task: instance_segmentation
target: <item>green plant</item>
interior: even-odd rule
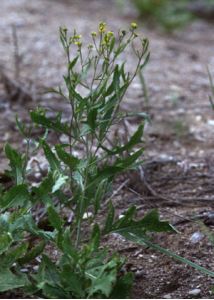
[[[151,19],[153,21],[158,23],[167,30],[171,31],[177,28],[182,27],[188,23],[193,17],[192,12],[188,11],[186,7],[187,1],[185,0],[178,1],[168,0],[131,0],[136,7],[143,18]]]
[[[120,173],[137,167],[141,162],[143,152],[142,141],[144,121],[125,145],[119,138],[109,144],[109,136],[114,125],[133,114],[120,112],[120,104],[128,88],[137,74],[142,70],[149,58],[148,39],[139,39],[136,31],[137,25],[132,23],[129,31],[119,31],[118,36],[110,31],[106,32],[106,23],[100,23],[98,33],[92,32],[92,44],[88,45],[87,54],[84,53],[81,38],[75,30],[70,37],[66,28],[60,28],[60,39],[67,58],[67,73],[64,77],[65,88],[51,89],[70,105],[70,120],[63,121],[60,112],[53,118],[48,117],[48,112],[40,107],[30,113],[32,123],[45,129],[45,135],[34,141],[35,147],[31,149],[32,141],[30,137],[33,126],[28,128],[17,119],[17,126],[27,142],[27,150],[24,156],[7,144],[5,148],[6,155],[10,162],[10,169],[6,174],[12,178],[14,185],[8,191],[1,188],[1,258],[0,267],[1,271],[0,292],[22,287],[26,292],[50,298],[71,298],[110,297],[123,298],[128,297],[132,283],[132,274],[128,273],[122,276],[120,272],[124,259],[100,246],[101,237],[115,232],[123,236],[128,232],[146,237],[147,232],[175,231],[167,222],[161,222],[156,211],[152,211],[141,220],[135,221],[136,210],[134,206],[129,208],[120,220],[116,215],[113,205],[108,196],[113,178]],[[32,186],[28,179],[27,166],[31,151],[35,152],[42,148],[49,165],[48,174],[38,186]],[[137,58],[136,66],[132,74],[125,70],[125,62],[121,62],[122,55],[130,45]],[[67,143],[58,143],[54,147],[47,143],[49,130],[67,137]],[[43,217],[37,218],[36,210],[38,206],[42,207]],[[56,257],[50,256],[50,248],[56,251]],[[23,274],[22,269],[27,266],[27,273]],[[135,45],[136,40],[140,40],[140,47]],[[100,215],[105,219],[104,224],[100,220]],[[37,270],[31,269],[34,264]],[[136,115],[145,116],[141,112]],[[38,262],[38,256],[43,257]],[[46,228],[42,223],[47,222]]]
[[[65,88],[51,89],[69,104],[70,110],[69,119],[65,120],[62,114],[56,112],[55,116],[49,116],[47,111],[40,107],[29,114],[33,123],[30,127],[17,120],[17,125],[26,142],[26,153],[23,155],[7,144],[4,150],[11,166],[7,173],[14,185],[8,190],[1,186],[0,191],[0,271],[0,292],[21,288],[25,293],[48,298],[128,298],[134,276],[130,273],[121,273],[125,260],[116,253],[102,246],[102,238],[112,233],[116,233],[131,241],[151,247],[190,265],[213,277],[213,273],[151,242],[150,232],[176,232],[168,222],[160,221],[157,210],[153,210],[140,219],[136,218],[136,206],[128,207],[120,219],[116,212],[110,194],[112,181],[119,173],[136,168],[141,164],[143,151],[142,144],[144,121],[125,144],[118,138],[109,140],[115,124],[119,123],[125,118],[133,116],[133,114],[120,111],[120,104],[128,88],[139,71],[143,69],[149,58],[147,39],[140,40],[136,32],[137,25],[133,22],[128,32],[120,30],[117,36],[112,31],[106,32],[106,23],[100,23],[98,33],[92,32],[92,44],[88,44],[88,51],[84,53],[81,38],[75,30],[70,37],[66,28],[60,28],[60,37],[67,60],[67,73],[64,77]],[[42,149],[49,166],[47,175],[34,187],[28,176],[28,162],[31,155]],[[136,56],[136,66],[132,74],[127,71],[122,58],[125,50],[130,46]],[[48,142],[49,132],[53,132],[56,137],[63,134],[67,138],[66,142],[53,145]],[[31,137],[31,132],[40,126],[45,134],[34,141]],[[143,117],[143,113],[135,113]]]

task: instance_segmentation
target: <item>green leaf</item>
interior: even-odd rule
[[[74,298],[84,299],[86,298],[85,294],[84,285],[84,281],[83,276],[74,272],[70,265],[64,265],[62,270],[61,277],[61,281],[66,291],[72,292],[72,295],[74,295]]]
[[[75,157],[72,155],[71,155],[65,151],[61,145],[56,145],[55,148],[58,156],[60,160],[64,162],[66,165],[70,167],[70,169],[74,171],[76,168],[80,160],[76,157]]]
[[[13,241],[12,237],[10,233],[3,233],[5,234],[1,234],[0,237],[0,254],[1,254],[7,250]]]
[[[62,248],[63,253],[73,259],[74,262],[78,261],[78,253],[79,255],[78,249],[77,249],[72,245],[71,234],[70,228],[66,228],[64,232],[60,232],[58,236],[58,245],[61,250]]]
[[[65,290],[58,285],[54,286],[44,281],[45,282],[41,282],[38,284],[38,288],[42,290],[44,296],[49,299],[66,299],[70,298],[68,294]]]
[[[78,54],[73,60],[69,62],[68,69],[70,71],[72,71],[73,68],[76,64],[78,60],[79,56]]]
[[[190,266],[199,271],[209,276],[214,277],[214,272],[211,271],[189,260],[178,255],[172,251],[169,250],[160,246],[159,245],[152,242],[151,242],[147,236],[139,236],[136,234],[131,233],[127,232],[125,232],[121,234],[121,235],[128,240],[129,240],[135,243],[149,247],[162,253],[172,258]]]
[[[177,231],[172,225],[165,221],[160,221],[159,218],[158,210],[156,209],[154,209],[148,213],[140,222],[140,225],[145,227],[146,229],[146,231],[159,232],[177,232]]]
[[[95,108],[91,110],[90,111],[88,114],[87,120],[87,124],[89,125],[93,132],[96,128],[96,124],[97,112],[98,114],[97,108]]]
[[[21,154],[20,154],[8,144],[6,144],[5,147],[5,153],[10,162],[10,166],[12,171],[12,176],[14,176],[16,181],[16,183],[17,185],[22,184],[24,180],[23,175],[24,162],[22,158]]]
[[[104,265],[90,269],[86,271],[86,275],[91,281],[91,285],[87,290],[89,297],[94,296],[97,294],[103,295],[108,298],[111,293],[113,285],[115,284],[117,276],[117,270],[118,262],[115,260],[117,259],[113,259]]]
[[[40,267],[38,273],[35,277],[35,278],[38,282],[38,286],[42,289],[45,282],[53,286],[58,286],[58,285],[60,282],[60,275],[58,270],[56,264],[54,264],[48,256],[44,255],[42,257],[42,261],[40,265]]]
[[[7,209],[13,207],[23,206],[27,204],[27,203],[30,199],[30,195],[28,191],[27,187],[25,184],[21,184],[13,187],[7,192],[5,194],[1,200],[0,198],[0,207],[3,209]]]
[[[94,198],[94,213],[97,214],[100,208],[100,206],[105,195],[107,191],[107,186],[108,182],[106,180],[102,180],[97,186],[97,187]],[[93,188],[92,189],[93,191]]]
[[[99,247],[100,243],[100,239],[101,235],[99,225],[97,224],[95,224],[93,228],[92,235],[91,234],[91,239],[92,251],[97,251]]]
[[[60,190],[61,187],[66,184],[69,178],[69,177],[60,173],[56,171],[53,175],[54,175],[54,180],[55,180],[54,184],[52,188],[52,193],[54,193],[59,190]]]
[[[143,154],[144,150],[142,147],[141,149],[140,149],[127,157],[127,158],[122,159],[118,159],[116,162],[116,166],[122,170],[126,170],[132,168],[136,162],[139,157]]]
[[[1,269],[0,272],[0,292],[4,292],[10,290],[11,290],[22,287],[27,286],[29,283],[26,276],[23,274],[22,276],[21,274],[17,275],[13,274],[9,269]]]
[[[49,146],[45,141],[41,141],[44,152],[47,159],[49,163],[50,167],[51,170],[53,171],[58,170],[56,171],[60,171],[60,164],[59,160],[58,160],[53,152]]]
[[[33,260],[42,253],[46,244],[46,242],[44,241],[42,241],[39,243],[31,249],[22,257],[18,259],[19,264],[23,265],[24,264],[31,262]]]
[[[140,70],[144,70],[143,69],[147,64],[150,58],[150,52],[149,52],[146,57],[143,63],[143,64],[140,65]]]
[[[133,283],[134,277],[133,273],[129,272],[123,276],[118,278],[116,283],[110,296],[111,299],[125,299],[130,298],[130,295]]]
[[[136,213],[136,207],[132,205],[127,211],[122,218],[121,218],[115,222],[110,230],[111,232],[115,232],[122,235],[125,233],[136,234],[140,237],[140,236],[145,237],[147,232],[177,232],[175,228],[167,222],[165,221],[161,221],[159,220],[159,216],[157,210],[153,210],[147,214],[144,218],[138,221],[136,221],[133,219]],[[104,233],[108,233],[107,231]]]
[[[111,150],[104,148],[106,147],[101,146],[102,148],[112,155],[115,155],[123,152],[124,151],[132,150],[134,146],[140,143],[142,143],[142,138],[144,131],[144,124],[141,124],[138,128],[136,132],[134,134],[130,139],[128,143],[121,147],[116,147]]]
[[[47,210],[48,214],[48,218],[52,226],[59,231],[61,231],[63,227],[63,223],[64,223],[61,217],[60,216],[55,210],[52,206],[49,206]]]
[[[21,244],[15,247],[9,249],[5,254],[1,256],[0,261],[0,269],[6,269],[12,267],[13,264],[18,261],[21,257],[25,255],[26,251],[27,251],[28,245],[27,243],[21,243]]]
[[[63,133],[67,135],[69,134],[69,130],[67,125],[62,123],[59,115],[57,118],[56,116],[55,120],[52,120],[48,118],[42,113],[39,111],[34,111],[30,113],[31,119],[35,124],[40,125],[48,129],[51,129],[57,132]]]
[[[54,183],[53,173],[51,171],[48,175],[42,182],[38,187],[33,187],[32,191],[35,195],[36,201],[38,201],[38,199],[44,203],[48,203],[50,200],[50,196],[47,194],[51,193]]]
[[[115,210],[111,201],[109,202],[108,213],[105,224],[103,231],[104,235],[105,234],[112,231],[113,224],[114,222]]]

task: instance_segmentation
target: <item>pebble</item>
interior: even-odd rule
[[[188,294],[191,296],[198,296],[201,292],[201,290],[197,288],[196,289],[190,290]]]
[[[167,294],[163,296],[163,299],[172,299],[172,298],[171,294]]]
[[[137,270],[135,273],[136,278],[141,278],[139,277],[145,276],[145,271],[143,270]]]
[[[198,231],[198,232],[193,233],[191,237],[190,238],[190,242],[193,244],[195,244],[199,242],[203,239],[204,235],[204,234]]]

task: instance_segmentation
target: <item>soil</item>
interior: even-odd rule
[[[165,33],[158,27],[148,27],[142,20],[138,20],[140,34],[149,38],[150,42],[151,58],[144,74],[149,99],[146,103],[141,84],[136,80],[126,97],[123,106],[123,110],[140,111],[147,111],[151,117],[151,123],[145,127],[145,163],[142,167],[144,172],[144,179],[137,173],[130,173],[118,178],[115,184],[115,190],[121,187],[114,200],[119,213],[123,212],[129,204],[137,204],[139,215],[143,215],[152,208],[158,208],[162,219],[166,219],[176,226],[179,234],[163,234],[154,236],[154,241],[199,264],[214,271],[214,263],[212,256],[214,247],[209,238],[204,234],[199,241],[194,242],[192,235],[197,232],[203,233],[205,223],[212,234],[214,223],[214,190],[213,186],[214,170],[213,138],[214,122],[214,115],[209,102],[210,87],[207,70],[207,65],[214,74],[214,48],[213,24],[198,20],[181,30],[172,34]],[[39,0],[35,1],[23,0],[2,0],[0,14],[0,66],[11,80],[10,90],[6,92],[2,81],[0,88],[0,173],[8,166],[3,150],[4,142],[10,142],[18,148],[24,143],[16,128],[14,120],[17,113],[22,120],[28,120],[28,112],[31,108],[41,104],[56,109],[66,110],[65,106],[49,96],[42,95],[43,88],[56,86],[61,83],[64,70],[64,59],[58,36],[58,27],[64,25],[71,29],[75,28],[88,40],[91,31],[96,30],[98,22],[104,21],[115,31],[119,28],[126,28],[132,21],[137,19],[137,12],[127,3],[121,8],[118,1],[74,0]],[[195,298],[191,294],[192,290],[199,289],[198,298],[214,298],[212,291],[214,284],[213,279],[193,269],[151,249],[125,242],[113,235],[106,243],[127,257],[126,269],[135,272],[135,281],[132,298]],[[20,63],[14,67],[14,40],[11,29],[15,26],[17,35]],[[15,89],[13,82],[21,84],[21,90],[16,90],[17,94],[13,98],[11,89]],[[137,123],[129,123],[130,132],[136,128]],[[9,296],[12,298],[22,298],[19,294]],[[128,57],[128,64],[132,66],[132,57]],[[20,74],[16,71],[20,66]],[[9,295],[3,294],[1,298]]]

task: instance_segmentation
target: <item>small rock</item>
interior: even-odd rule
[[[190,290],[188,294],[191,296],[198,296],[201,292],[201,290],[196,288],[197,289]]]
[[[139,278],[145,275],[145,274],[144,270],[137,270],[135,273],[136,278]]]
[[[167,294],[163,296],[163,299],[172,299],[172,298],[171,294]]]
[[[190,242],[194,244],[198,243],[199,242],[203,239],[204,235],[203,233],[202,235],[202,233],[198,231],[198,232],[193,233],[191,237],[190,238]]]

